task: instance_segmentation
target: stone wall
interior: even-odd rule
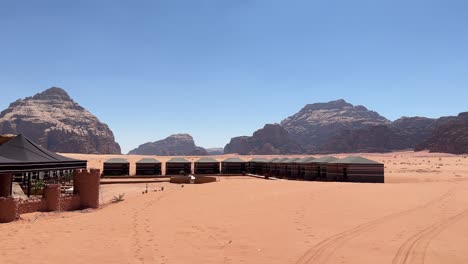
[[[100,170],[77,170],[74,174],[74,194],[72,195],[61,196],[60,189],[60,185],[57,184],[45,185],[42,198],[34,198],[25,200],[19,199],[15,199],[11,197],[0,197],[0,223],[4,223],[13,221],[19,218],[21,214],[36,212],[61,211],[66,211],[90,208],[99,208]]]

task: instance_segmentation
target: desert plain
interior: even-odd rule
[[[0,263],[205,263],[279,263],[393,263],[468,263],[468,156],[421,152],[396,152],[381,154],[357,154],[385,164],[385,184],[270,180],[239,176],[219,177],[218,182],[195,185],[177,185],[162,181],[148,184],[117,184],[101,185],[101,209],[80,211],[24,214],[19,221],[0,225]],[[64,154],[70,157],[89,160],[88,167],[102,169],[102,163],[109,158],[122,156],[104,155]],[[131,173],[135,172],[134,163],[145,156],[124,156],[131,162]],[[111,204],[112,197],[125,192],[125,201]],[[215,156],[219,161],[233,155]],[[165,162],[170,157],[156,157]],[[246,161],[252,156],[242,156]],[[149,193],[141,194],[148,187]],[[193,161],[198,157],[187,157]],[[337,154],[338,158],[347,154]]]

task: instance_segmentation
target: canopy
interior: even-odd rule
[[[162,163],[158,160],[153,158],[144,158],[139,161],[135,163],[139,164],[158,164]]]
[[[219,163],[218,161],[212,158],[206,157],[202,158],[198,159],[200,160],[195,161],[195,163]]]
[[[351,156],[331,162],[329,163],[336,164],[381,164],[381,163],[371,160],[358,156]]]
[[[176,157],[172,158],[165,163],[190,163],[190,161],[189,161],[184,158],[179,157]]]
[[[20,134],[13,139],[1,145],[0,146],[0,172],[28,172],[35,171],[58,170],[86,168],[87,164],[87,161],[68,158],[47,150]]]

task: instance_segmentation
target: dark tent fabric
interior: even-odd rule
[[[56,170],[75,169],[86,168],[87,161],[73,159],[65,157],[47,150],[20,134],[13,139],[1,145],[0,146],[0,172],[24,172],[33,171]]]

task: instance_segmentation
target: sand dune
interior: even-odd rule
[[[399,152],[384,154],[362,154],[366,157],[386,163],[386,184],[370,184],[326,182],[274,181],[243,177],[222,177],[215,183],[200,185],[174,185],[167,183],[153,183],[149,185],[150,193],[143,195],[146,184],[122,185],[106,185],[101,187],[103,208],[94,211],[55,213],[41,213],[26,215],[20,221],[0,225],[0,233],[5,243],[0,244],[0,263],[22,263],[27,260],[37,263],[279,263],[468,263],[468,203],[468,158],[462,156],[426,153]],[[68,156],[88,158],[91,167],[97,167],[110,156],[86,156],[75,154]],[[107,204],[112,195],[126,192],[126,201],[116,204]],[[127,156],[132,163],[142,156]]]

